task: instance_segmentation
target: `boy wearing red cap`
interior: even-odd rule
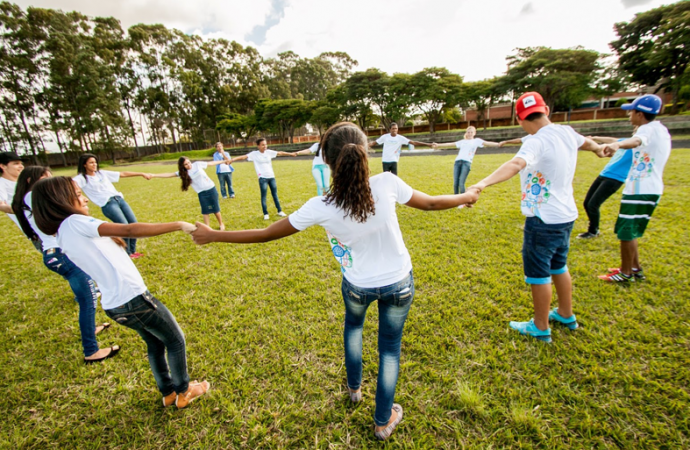
[[[570,235],[578,211],[574,200],[572,184],[576,166],[578,149],[592,151],[603,158],[603,146],[575,132],[571,127],[552,124],[548,118],[549,108],[539,93],[527,92],[518,99],[516,109],[519,124],[529,135],[514,158],[501,166],[493,173],[473,187],[481,192],[484,188],[507,180],[519,173],[522,187],[521,206],[522,212],[526,217],[522,250],[525,280],[531,286],[534,308],[534,318],[527,322],[510,322],[510,327],[525,335],[531,336],[545,342],[552,342],[549,321],[558,322],[573,330],[579,326],[572,311],[572,285],[567,263]],[[550,311],[553,281],[558,295],[558,307]]]
[[[671,137],[666,127],[655,119],[661,110],[662,102],[658,96],[649,94],[637,98],[633,103],[624,105],[622,109],[628,110],[631,124],[637,128],[632,138],[605,145],[605,152],[609,157],[619,149],[632,149],[632,163],[622,196],[620,211],[615,230],[620,241],[621,255],[621,268],[609,269],[609,274],[598,276],[604,281],[620,283],[627,283],[645,279],[640,263],[637,239],[642,236],[664,189],[662,176],[665,165],[670,155],[672,144]]]

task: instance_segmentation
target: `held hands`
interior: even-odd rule
[[[147,180],[151,180],[153,178],[153,174],[149,173],[143,173],[142,176],[144,178]]]
[[[181,227],[181,231],[183,231],[188,234],[191,234],[198,229],[196,226],[186,222],[180,222]]]
[[[600,149],[595,153],[600,157],[611,157],[620,147],[620,146],[619,142],[612,142],[614,143],[604,144],[600,145]]]
[[[505,141],[500,141],[502,142],[499,142],[498,146],[499,148],[504,146],[509,142]]]
[[[435,142],[434,142],[430,144],[433,149],[436,150],[438,149],[438,144]]]
[[[194,242],[198,245],[204,245],[212,241],[212,236],[214,232],[211,228],[199,222],[196,222],[196,226],[194,230],[190,233]]]

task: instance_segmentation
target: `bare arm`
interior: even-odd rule
[[[248,159],[248,155],[243,155],[241,156],[235,157],[231,159],[231,163]]]
[[[590,138],[585,137],[585,141],[583,145],[578,150],[591,151],[598,155],[601,159],[602,158],[607,156],[604,150],[605,146],[598,144]]]
[[[502,147],[506,145],[521,145],[522,143],[522,138],[514,138],[516,139],[505,140],[507,141],[502,141],[499,143],[499,147]]]
[[[457,146],[455,142],[450,142],[446,143],[437,144],[439,143],[433,143],[431,144],[432,148],[437,149],[453,148],[457,148]]]
[[[178,177],[177,173],[160,173],[156,174],[152,174],[152,178],[174,178]]]
[[[311,152],[309,148],[308,149],[304,149],[299,151],[294,154],[296,155],[306,155],[311,154]]]
[[[489,141],[484,141],[483,143],[483,147],[491,147],[496,148],[501,146],[500,143],[493,142]]]
[[[296,153],[292,153],[288,152],[278,151],[277,154],[277,156],[289,156],[293,157],[297,156]]]
[[[8,214],[14,214],[14,213],[10,205],[3,201],[0,201],[0,211],[4,212]]]
[[[619,148],[626,149],[630,149],[635,148],[643,144],[642,143],[641,139],[637,137],[633,137],[619,142],[614,142],[607,144],[602,145],[602,150],[605,156],[612,156]]]
[[[222,164],[229,164],[229,161],[231,160],[224,160],[226,159],[218,161],[213,161],[207,162],[207,166],[214,166]]]
[[[260,229],[233,231],[216,231],[198,222],[196,231],[191,234],[195,244],[202,245],[213,242],[240,243],[263,243],[283,238],[299,232],[299,231],[290,224],[288,218],[285,218],[264,229]]]
[[[507,180],[511,178],[521,171],[526,165],[526,161],[519,157],[515,157],[501,166],[490,175],[475,185],[470,187],[469,189],[477,188],[481,191],[487,187]]]
[[[410,200],[404,205],[414,208],[427,211],[434,210],[441,210],[450,209],[462,205],[472,205],[477,201],[480,191],[472,189],[462,194],[452,195],[445,195],[431,196],[422,192],[414,190]]]
[[[152,174],[148,173],[136,172],[122,171],[124,172],[120,172],[120,177],[126,178],[129,177],[133,177],[140,176],[148,180],[152,179]]]
[[[415,141],[411,140],[408,142],[415,146],[430,147],[432,146],[432,144],[423,142]]]
[[[616,142],[619,140],[616,138],[611,137],[595,136],[588,136],[589,138],[598,143],[605,144],[614,143],[612,142]]]
[[[156,236],[177,231],[183,231],[189,234],[197,228],[188,222],[181,222],[158,223],[132,223],[128,224],[106,223],[101,224],[98,228],[99,235],[104,237],[139,238],[143,238]]]

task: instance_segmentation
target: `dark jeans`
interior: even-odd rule
[[[95,328],[96,330],[95,319],[97,300],[97,289],[94,282],[89,275],[88,275],[72,262],[59,248],[45,250],[47,251],[43,252],[43,262],[48,269],[58,274],[68,281],[75,296],[75,299],[79,306],[79,325],[81,336],[83,351],[85,357],[91,356],[99,350],[96,338]]]
[[[102,208],[103,214],[114,223],[126,224],[131,223],[136,223],[137,220],[131,208],[121,196],[112,196]],[[126,238],[124,240],[127,245],[127,250],[130,255],[136,252],[136,239]]]
[[[397,169],[398,163],[396,162],[382,162],[383,168],[383,172],[390,172],[396,175],[398,174]]]
[[[259,178],[259,182],[261,194],[261,204],[264,216],[268,214],[266,202],[267,189],[270,187],[271,192],[275,206],[278,212],[282,211],[278,197],[276,179],[274,178]]]
[[[343,277],[341,288],[346,309],[344,331],[345,362],[348,386],[355,390],[360,388],[362,377],[362,341],[363,327],[368,307],[374,301],[378,300],[379,322],[378,344],[379,356],[379,368],[376,395],[376,407],[374,419],[377,426],[386,425],[390,418],[399,371],[401,343],[403,328],[414,297],[414,279],[411,271],[409,276],[397,283],[387,286],[375,288],[362,288],[353,285]]]
[[[594,234],[598,233],[600,220],[600,208],[603,203],[621,187],[625,183],[620,181],[606,177],[598,176],[589,188],[584,201],[584,207],[589,219],[589,223],[588,232]]]
[[[220,185],[221,195],[224,199],[228,196],[234,196],[234,191],[232,185],[232,172],[225,172],[223,173],[217,173]],[[227,192],[226,189],[226,184],[227,186]]]
[[[149,363],[159,390],[165,397],[173,392],[180,393],[187,391],[189,383],[189,376],[187,370],[186,347],[184,335],[174,317],[162,303],[148,292],[136,297],[127,303],[119,307],[105,311],[108,316],[118,323],[134,330],[140,335],[147,345]]]
[[[463,193],[465,192],[465,183],[471,168],[471,162],[464,160],[456,160],[454,166],[454,194]]]

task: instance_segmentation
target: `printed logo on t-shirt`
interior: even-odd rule
[[[633,181],[639,180],[647,177],[651,175],[653,170],[654,164],[654,158],[651,158],[648,152],[638,151],[633,154],[633,162],[629,177],[630,180]]]
[[[538,210],[542,204],[547,204],[550,196],[550,181],[545,178],[541,172],[537,171],[529,174],[523,190],[521,202],[523,207],[529,208],[533,211]]]
[[[341,266],[341,271],[345,272],[347,268],[353,268],[353,260],[351,254],[351,248],[341,242],[326,229],[329,242],[332,247],[332,251],[335,258]]]

